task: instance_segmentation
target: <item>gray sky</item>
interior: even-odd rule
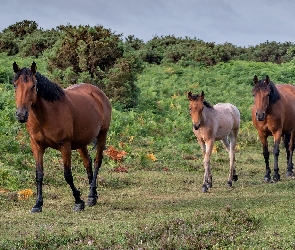
[[[59,25],[101,25],[105,28],[110,29],[117,34],[125,36],[132,35],[147,42],[155,36],[173,35],[177,37],[187,37],[200,39],[206,42],[214,42],[218,44],[229,42],[237,46],[257,45],[266,41],[285,42],[295,42],[295,0],[289,0],[166,0],[44,0],[0,0],[0,32],[8,26],[24,20],[35,21],[40,28],[47,29],[55,28]]]

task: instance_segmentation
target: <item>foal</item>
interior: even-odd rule
[[[235,158],[235,149],[240,123],[240,113],[236,106],[229,103],[221,103],[211,106],[204,98],[204,93],[203,90],[201,94],[196,94],[188,93],[189,104],[189,108],[193,126],[193,131],[202,150],[204,161],[204,166],[205,172],[203,181],[202,192],[207,192],[208,188],[212,188],[212,175],[210,165],[210,158],[215,140],[221,140],[229,154],[230,162],[230,171],[228,181],[228,186],[232,187],[232,181],[236,181],[239,179],[234,166]]]

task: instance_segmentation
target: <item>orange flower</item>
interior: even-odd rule
[[[35,194],[34,193],[32,190],[33,189],[25,189],[18,192],[18,200],[23,200],[27,199]]]
[[[151,154],[147,154],[147,157],[153,161],[157,161],[157,159],[152,152]]]

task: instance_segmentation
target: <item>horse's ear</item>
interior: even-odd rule
[[[268,75],[266,75],[265,83],[268,84],[270,83],[270,79]]]
[[[257,84],[258,80],[258,79],[257,75],[255,75],[253,80],[254,84]]]
[[[191,100],[192,98],[192,92],[190,90],[188,93],[188,99]]]
[[[20,69],[16,62],[14,62],[13,65],[13,69],[16,74]]]
[[[35,74],[37,69],[36,64],[33,60],[33,62],[31,66],[31,70],[33,74]]]
[[[202,91],[201,94],[201,99],[203,102],[204,98],[204,91]]]

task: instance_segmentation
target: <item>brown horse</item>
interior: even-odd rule
[[[64,178],[71,188],[75,199],[74,211],[80,211],[84,209],[85,203],[80,197],[80,193],[73,183],[73,178],[71,168],[71,150],[77,149],[82,159],[87,172],[90,188],[90,192],[88,198],[88,205],[92,206],[96,204],[97,198],[96,182],[98,171],[102,163],[103,152],[111,119],[111,105],[109,100],[103,92],[98,88],[89,84],[79,84],[63,89],[57,84],[52,82],[36,71],[36,63],[33,62],[30,69],[26,68],[20,69],[14,61],[13,69],[16,74],[14,81],[16,106],[17,106],[16,116],[19,122],[26,123],[26,127],[30,137],[31,146],[36,163],[36,172],[37,196],[36,203],[31,212],[41,212],[43,204],[42,188],[43,178],[43,156],[47,147],[59,150],[62,156],[64,168]],[[87,145],[96,140],[96,156],[94,164],[94,173],[92,169],[91,159],[88,153]]]
[[[214,144],[214,141],[221,140],[229,154],[230,160],[230,171],[228,181],[228,186],[232,187],[232,181],[236,181],[239,179],[234,166],[235,158],[235,149],[240,123],[240,112],[235,106],[229,103],[221,103],[211,106],[204,98],[204,92],[202,91],[201,95],[197,94],[188,93],[190,115],[191,115],[194,133],[202,150],[204,161],[204,169],[205,169],[202,192],[206,192],[212,185],[212,175],[210,165],[210,158]]]
[[[286,177],[293,177],[293,171],[292,156],[294,148],[293,145],[295,129],[295,86],[288,84],[274,84],[267,75],[264,80],[258,80],[257,76],[255,75],[253,80],[254,84],[252,91],[254,98],[254,104],[252,108],[252,120],[254,125],[258,132],[263,148],[263,154],[266,166],[266,173],[264,178],[266,182],[271,182],[271,171],[269,165],[269,154],[267,137],[272,135],[274,138],[274,147],[273,151],[274,157],[274,170],[273,181],[279,181],[280,179],[278,163],[279,149],[281,138],[283,136],[287,154],[287,170]]]

